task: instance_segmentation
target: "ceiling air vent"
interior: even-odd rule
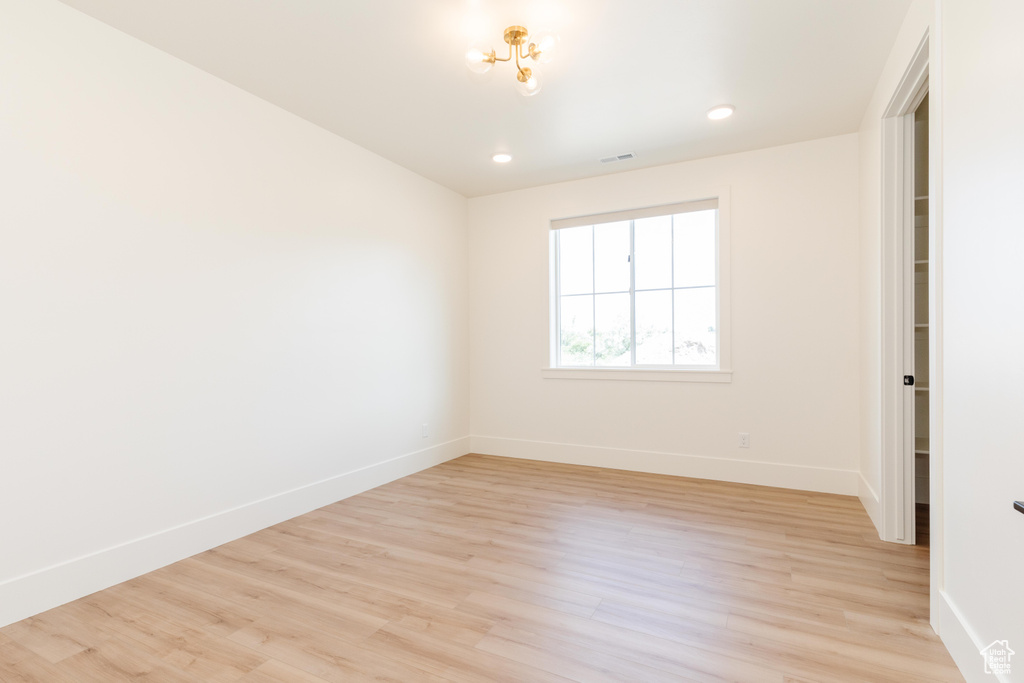
[[[613,163],[633,159],[636,157],[636,153],[630,152],[600,159],[600,162],[604,164]]]

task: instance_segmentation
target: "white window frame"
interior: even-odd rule
[[[542,369],[542,377],[550,379],[584,379],[699,382],[726,383],[731,381],[731,306],[730,277],[730,201],[728,188],[721,188],[716,193],[661,205],[628,210],[555,219],[550,221],[549,240],[549,301],[548,366]],[[718,333],[717,366],[576,367],[559,367],[559,305],[557,231],[561,229],[644,218],[713,208],[711,202],[716,202],[718,213],[717,240],[717,273],[716,292],[718,316]],[[630,293],[632,298],[636,294],[631,281]],[[631,351],[635,362],[635,348]]]

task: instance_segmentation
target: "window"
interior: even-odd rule
[[[717,371],[723,368],[722,291],[722,227],[718,199],[712,199],[627,212],[552,221],[553,276],[552,359],[554,368],[677,370]]]

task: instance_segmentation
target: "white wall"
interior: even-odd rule
[[[1024,593],[1019,586],[1019,568],[1024,562],[1024,517],[1012,510],[1012,500],[1024,498],[1024,459],[1020,455],[1024,424],[1019,415],[1024,401],[1024,364],[1019,355],[1024,326],[1017,312],[1024,281],[1019,261],[1024,249],[1022,233],[1024,136],[1021,132],[1024,98],[1016,84],[1024,82],[1024,6],[1012,0],[919,0],[912,4],[861,126],[861,255],[862,409],[861,498],[879,526],[882,397],[880,384],[881,312],[881,118],[923,35],[930,34],[931,134],[935,232],[932,236],[931,266],[942,308],[931,307],[930,321],[939,330],[937,365],[932,364],[931,495],[933,506],[931,537],[932,567],[932,621],[968,681],[995,680],[985,672],[979,649],[1004,638],[1019,654],[1024,640]],[[999,680],[1023,681],[1024,660],[1017,654],[1016,672]]]
[[[758,151],[694,161],[479,198],[469,200],[471,302],[471,422],[473,451],[856,494],[860,434],[858,300],[858,147],[856,134]],[[732,383],[724,384],[545,379],[540,374],[548,359],[548,221],[553,218],[670,203],[722,186],[730,187],[732,216]],[[751,433],[751,448],[739,450],[736,437],[742,431]]]
[[[934,16],[932,0],[915,0],[910,7],[864,115],[859,133],[860,149],[860,322],[861,360],[860,391],[862,417],[859,466],[861,478],[859,495],[874,523],[881,530],[882,525],[880,504],[882,448],[882,393],[881,378],[882,310],[881,193],[882,181],[881,136],[883,116],[922,39],[931,29]]]
[[[425,466],[469,451],[466,199],[51,0],[0,0],[0,461],[0,625]],[[420,438],[423,422],[430,424],[430,438]]]
[[[942,7],[943,121],[945,381],[945,615],[958,618],[973,642],[947,634],[947,618],[942,619],[942,636],[969,681],[994,680],[985,674],[977,649],[1004,638],[1017,653],[1012,663],[1015,672],[1002,680],[1024,681],[1024,591],[1019,574],[1024,563],[1024,516],[1011,509],[1012,500],[1024,500],[1024,319],[1021,302],[1024,289],[1024,133],[1024,40],[1024,4],[1017,0],[944,0]]]

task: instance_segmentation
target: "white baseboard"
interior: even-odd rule
[[[862,473],[858,473],[859,487],[858,496],[864,508],[875,527],[881,539],[882,536],[882,514],[880,500],[878,495],[864,477]]]
[[[967,683],[991,683],[995,681],[1002,683],[1011,683],[1011,679],[1005,676],[985,674],[985,661],[979,652],[990,643],[983,643],[966,621],[956,605],[944,591],[939,591],[940,598],[939,635]],[[1012,662],[1015,669],[1018,662]]]
[[[855,471],[689,455],[556,443],[474,435],[471,439],[471,450],[475,453],[523,459],[600,467],[697,478],[857,496],[859,474]]]
[[[464,437],[336,476],[162,531],[0,583],[0,627],[7,625],[130,579],[326,505],[466,454],[470,451],[470,437]]]

